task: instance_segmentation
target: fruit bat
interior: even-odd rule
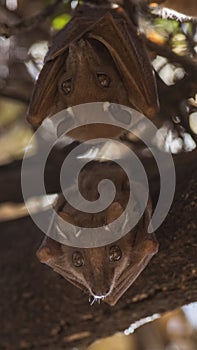
[[[46,56],[44,65],[41,71],[35,86],[31,100],[27,118],[33,127],[37,128],[45,118],[53,115],[57,112],[71,106],[91,102],[101,102],[105,101],[112,102],[131,107],[141,112],[148,117],[154,119],[158,109],[157,92],[154,75],[147,51],[139,35],[137,28],[121,7],[116,8],[81,5],[76,10],[71,20],[55,37],[53,43]],[[106,125],[106,129],[110,138],[112,129],[110,125]],[[74,134],[74,138],[80,141],[80,127],[79,132]],[[95,124],[96,132],[98,131],[98,137],[103,137],[99,133],[99,126]],[[123,132],[117,128],[115,136],[119,136]],[[90,136],[90,129],[86,128],[87,136]],[[67,135],[72,137],[72,130]]]
[[[151,203],[149,198],[144,212],[136,226],[122,237],[109,244],[92,248],[85,248],[75,247],[63,244],[53,239],[55,232],[49,232],[38,251],[37,255],[40,261],[47,264],[66,279],[89,295],[93,297],[93,301],[98,301],[103,300],[110,305],[114,305],[132,284],[147,265],[152,256],[158,251],[158,243],[154,233],[148,233],[147,229],[149,225],[151,216]],[[124,211],[128,200],[129,192],[129,186],[128,179],[123,170],[117,164],[105,162],[104,164],[96,162],[90,162],[81,172],[79,178],[79,187],[83,195],[90,200],[96,200],[98,197],[97,185],[102,177],[111,179],[116,187],[116,194],[114,200],[107,209],[95,214],[78,211],[67,202],[61,193],[54,208],[65,224],[58,220],[52,225],[50,230],[54,230],[58,227],[63,232],[64,228],[67,223],[83,227],[99,227],[112,222],[118,218]],[[131,191],[134,205],[130,209],[132,215],[139,205],[139,198],[144,190],[139,183],[135,185]],[[118,224],[114,230],[120,230]],[[94,184],[91,182],[94,178]]]

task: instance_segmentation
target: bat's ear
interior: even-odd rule
[[[144,224],[146,232],[148,232],[148,227],[150,223],[152,214],[152,206],[150,198],[148,198],[147,205],[144,212]]]
[[[46,117],[50,116],[58,111],[56,105],[57,100],[58,96],[58,82],[61,75],[63,71],[63,65],[66,60],[66,56],[61,55],[54,59],[45,63],[40,73],[37,81],[34,87],[33,95],[32,95],[29,108],[27,115],[27,120],[32,126],[36,128],[40,126],[42,122]]]
[[[148,229],[150,222],[152,214],[152,205],[150,199],[148,199],[147,205],[144,214],[144,226],[146,233],[147,231],[147,236],[148,238],[144,241],[143,246],[143,250],[145,254],[149,255],[153,255],[157,253],[158,251],[159,245],[155,235],[154,232],[150,233],[148,233]]]
[[[41,245],[37,251],[36,254],[41,263],[49,263],[49,261],[55,257],[59,256],[61,253],[61,248],[59,243],[51,238],[46,236],[43,241]]]
[[[151,221],[152,213],[152,204],[149,196],[148,194],[148,199],[145,210],[143,214],[142,221],[141,221],[143,226],[142,230],[145,240],[142,241],[142,248],[143,254],[148,255],[153,255],[157,253],[158,251],[159,245],[154,232],[149,233],[148,230]],[[135,183],[134,189],[136,198],[138,199],[142,198],[142,194],[146,191],[142,185]]]
[[[147,255],[153,255],[157,253],[158,251],[159,245],[155,237],[156,236],[152,236],[151,238],[144,241],[143,246],[143,252]]]
[[[119,217],[123,212],[124,211],[120,203],[116,202],[113,202],[109,207],[107,210],[107,216],[106,218],[107,224],[111,223]]]

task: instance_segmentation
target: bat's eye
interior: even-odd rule
[[[110,86],[111,79],[110,78],[107,74],[103,73],[97,73],[97,78],[99,82],[102,87],[106,88]]]
[[[78,251],[77,251],[73,253],[72,258],[73,265],[76,267],[80,267],[84,265],[84,258],[82,254]]]
[[[119,247],[117,246],[112,246],[111,248],[110,246],[109,254],[109,258],[111,262],[115,261],[119,261],[121,259],[122,255],[122,253]]]
[[[67,95],[70,93],[72,85],[72,79],[70,78],[71,79],[64,80],[61,85],[62,91]]]

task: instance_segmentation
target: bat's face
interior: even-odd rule
[[[45,80],[46,90],[42,86],[42,90],[37,98],[38,102],[35,100],[36,106],[33,99],[30,106],[30,115],[32,109],[40,109],[39,114],[31,119],[40,122],[42,118],[40,114],[44,113],[45,117],[56,113],[69,107],[86,103],[111,101],[112,102],[128,106],[132,106],[128,98],[128,92],[122,81],[121,76],[117,69],[115,64],[108,50],[98,41],[90,39],[88,40],[82,39],[71,44],[63,57],[61,56],[57,58],[52,68],[50,68]],[[78,140],[87,140],[89,135],[92,137],[117,137],[122,134],[124,130],[116,127],[104,125],[104,126],[96,124],[96,126],[80,127],[80,130],[70,132],[68,135]],[[95,123],[94,116],[93,117],[93,123]],[[39,98],[43,94],[42,99]],[[51,86],[51,79],[53,83]]]
[[[86,40],[82,39],[77,42],[70,45],[69,50],[64,69],[58,81],[58,93],[56,105],[58,110],[62,110],[70,106],[74,106],[80,104],[92,102],[98,102],[110,101],[124,105],[130,105],[127,94],[127,90],[123,83],[120,75],[116,68],[111,56],[106,48],[102,44],[95,40]],[[101,137],[117,137],[125,132],[123,129],[110,125],[95,124],[95,121],[93,117],[93,124],[75,129],[68,133],[69,136],[80,141]]]
[[[57,104],[64,108],[67,106],[73,106],[79,104],[98,101],[111,101],[125,105],[129,104],[127,93],[125,86],[108,50],[98,41],[90,39],[82,39],[69,45],[68,55],[65,64],[64,70],[63,70],[58,82],[59,94]]]
[[[96,248],[77,248],[66,246],[55,241],[48,237],[46,237],[37,254],[41,262],[46,263],[70,282],[81,289],[86,293],[93,297],[93,300],[103,300],[109,304],[114,305],[135,280],[148,263],[152,256],[157,252],[158,246],[155,236],[147,233],[147,219],[150,214],[146,212],[136,227],[126,235],[117,241],[105,246]],[[115,214],[119,216],[117,210]]]

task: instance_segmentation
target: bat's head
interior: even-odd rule
[[[133,283],[141,272],[146,266],[151,258],[158,251],[158,244],[154,234],[148,234],[147,229],[150,219],[151,211],[149,203],[143,215],[136,227],[120,239],[112,243],[105,246],[94,248],[77,248],[61,244],[54,240],[48,237],[45,238],[37,253],[38,257],[40,261],[47,264],[60,274],[67,280],[84,291],[86,293],[93,297],[93,300],[103,300],[109,304],[114,305],[124,293]],[[122,214],[123,209],[119,202],[113,202],[110,206],[105,214],[99,220],[101,225],[104,221],[108,223],[112,222]],[[77,214],[72,217],[63,211],[58,214],[66,221],[70,223],[75,224],[77,220]]]
[[[109,52],[103,44],[97,40],[88,38],[84,38],[70,44],[64,70],[58,82],[59,88],[59,99],[58,104],[62,103],[65,109],[65,105],[72,106],[84,103],[100,101],[111,101],[125,105],[129,105],[128,95],[120,75],[112,58]]]
[[[108,101],[128,106],[130,105],[128,97],[128,93],[114,62],[107,49],[98,41],[90,39],[81,39],[76,42],[71,43],[64,56],[59,56],[52,61],[46,62],[41,73],[34,91],[29,110],[28,119],[34,127],[39,126],[46,117],[49,117],[56,113],[69,107],[92,102],[103,102]],[[93,138],[104,137],[116,138],[126,131],[122,128],[111,125],[103,124],[96,124],[93,116],[93,124],[75,128],[66,135],[77,140],[82,141]]]

